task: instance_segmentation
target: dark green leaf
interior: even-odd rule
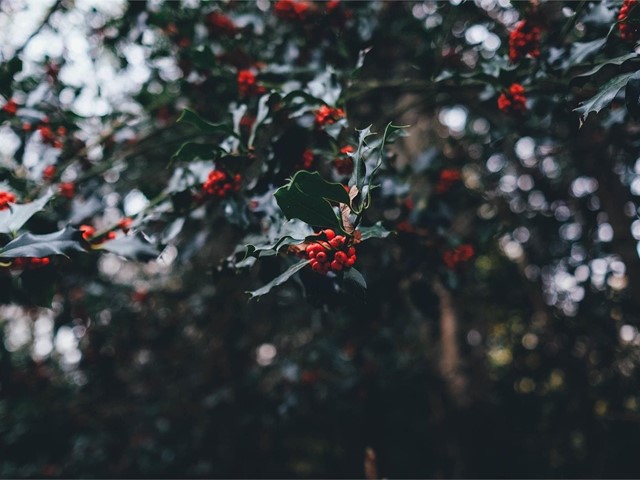
[[[300,239],[294,238],[290,236],[281,237],[277,242],[262,246],[255,246],[250,244],[246,246],[246,253],[245,258],[252,256],[257,258],[263,256],[275,255],[282,247],[299,244],[304,242],[304,239]]]
[[[204,160],[214,160],[219,157],[223,153],[227,153],[221,147],[215,144],[204,144],[192,142],[187,142],[182,144],[176,153],[171,158],[171,162],[177,161],[186,162],[190,162],[197,158]]]
[[[160,251],[153,245],[146,240],[140,233],[135,236],[127,236],[106,242],[101,246],[103,250],[120,255],[124,257],[138,261],[147,261],[156,259],[160,255]]]
[[[57,255],[67,256],[67,254],[73,251],[86,251],[84,247],[86,243],[83,239],[80,231],[68,225],[65,229],[50,234],[36,235],[38,234],[25,233],[7,244],[0,252],[0,258],[34,257],[39,258]]]
[[[572,46],[571,52],[566,62],[566,66],[569,67],[573,66],[582,62],[591,55],[600,51],[606,42],[606,38],[601,38],[590,42],[575,42]]]
[[[358,191],[361,191],[365,181],[366,173],[366,166],[365,162],[367,153],[371,150],[367,148],[366,139],[375,134],[371,131],[372,126],[370,126],[365,129],[359,131],[358,147],[352,158],[354,162],[354,171],[352,175],[353,183],[358,189]]]
[[[334,202],[340,203],[349,204],[350,200],[347,192],[342,184],[327,181],[322,178],[318,172],[311,172],[302,170],[296,173],[291,180],[291,184],[307,195],[318,196]]]
[[[254,291],[245,292],[250,295],[250,299],[252,299],[264,295],[268,293],[275,287],[280,285],[284,283],[296,273],[302,269],[311,262],[309,260],[304,260],[293,265],[280,275],[267,284],[260,288]]]
[[[195,112],[187,108],[185,108],[180,116],[177,120],[178,124],[183,122],[191,124],[199,128],[203,133],[214,134],[219,133],[229,135],[235,135],[229,126],[221,124],[215,124],[207,121],[202,118]]]
[[[341,223],[333,209],[330,202],[350,204],[350,200],[342,184],[327,182],[316,172],[298,171],[288,184],[276,190],[275,195],[278,205],[288,219],[297,218],[313,226],[328,228],[335,228],[344,231]]]
[[[600,71],[602,68],[608,65],[616,65],[618,66],[631,59],[638,58],[638,54],[634,52],[618,57],[612,59],[608,59],[597,65],[588,71],[578,75],[574,76],[573,79],[576,79],[589,77]]]
[[[364,300],[366,293],[367,286],[366,282],[364,278],[359,271],[354,268],[350,268],[345,271],[343,275],[343,286],[345,291],[358,298]]]
[[[382,226],[381,222],[378,222],[372,226],[366,227],[359,227],[358,230],[361,234],[361,241],[363,241],[372,238],[385,238],[392,234],[393,232],[387,230]]]
[[[580,119],[581,123],[585,121],[588,116],[591,112],[597,113],[612,102],[618,93],[635,73],[631,73],[623,74],[613,78],[602,87],[598,93],[585,102],[579,107],[573,110],[580,114]]]
[[[12,233],[18,230],[36,213],[42,210],[54,194],[53,189],[49,189],[45,195],[34,201],[26,204],[12,204],[9,209],[0,211],[0,233]]]

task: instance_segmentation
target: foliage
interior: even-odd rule
[[[19,24],[25,16],[42,16],[42,25],[28,37],[7,30],[0,72],[0,313],[0,475],[8,477],[106,476],[273,477],[372,477],[481,477],[638,476],[631,449],[637,439],[640,287],[638,196],[640,192],[637,136],[640,98],[636,2],[522,2],[488,1],[360,2],[281,0],[274,2],[136,2],[88,7],[67,2],[0,5],[2,25]]]

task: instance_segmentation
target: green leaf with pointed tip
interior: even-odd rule
[[[345,271],[343,275],[343,287],[346,292],[361,300],[365,300],[367,286],[366,282],[364,278],[359,271],[354,268],[350,268]]]
[[[9,209],[0,211],[0,233],[12,233],[18,230],[36,213],[42,210],[54,194],[54,189],[49,189],[45,195],[34,201],[26,204],[11,204]]]
[[[361,234],[361,242],[371,238],[385,238],[393,233],[382,226],[381,222],[377,222],[377,223],[371,226],[367,227],[359,227],[358,230]]]
[[[285,246],[296,245],[304,242],[304,239],[299,239],[289,236],[284,236],[274,243],[261,246],[255,246],[251,244],[246,245],[246,253],[243,260],[249,257],[271,256],[276,254],[278,250]]]
[[[187,142],[182,144],[176,153],[171,158],[171,163],[176,161],[185,162],[190,162],[197,158],[204,160],[216,160],[222,153],[226,153],[226,151],[216,144],[204,144],[192,142]]]
[[[570,55],[566,61],[566,67],[570,67],[582,62],[591,55],[601,50],[604,46],[607,40],[606,37],[589,42],[574,42],[572,46]]]
[[[354,171],[351,179],[349,183],[355,185],[358,189],[361,193],[366,177],[366,166],[365,162],[370,150],[367,146],[366,139],[374,134],[371,129],[373,127],[371,126],[359,131],[358,147],[352,156],[354,164]]]
[[[593,75],[598,72],[603,68],[608,65],[616,65],[618,66],[631,59],[640,58],[638,54],[634,52],[618,57],[612,59],[608,59],[597,65],[588,71],[578,75],[574,76],[572,80],[577,79],[582,79]]]
[[[81,231],[68,225],[65,229],[49,234],[38,234],[24,233],[3,247],[0,251],[0,258],[34,257],[39,258],[57,255],[67,256],[68,253],[75,251],[86,252],[84,246],[86,243],[83,238]]]
[[[104,243],[101,247],[102,250],[117,254],[130,259],[138,261],[147,261],[156,259],[161,253],[157,248],[146,240],[140,233],[135,236],[127,236],[118,238]]]
[[[254,291],[250,291],[246,292],[250,295],[250,299],[252,299],[264,295],[268,293],[275,287],[280,285],[284,283],[296,273],[302,269],[311,262],[309,260],[304,260],[293,265],[280,275],[262,287]]]
[[[228,135],[236,135],[229,126],[221,124],[216,124],[206,121],[195,112],[187,108],[185,108],[180,116],[177,120],[178,123],[188,123],[193,125],[200,129],[202,132],[210,134],[220,133]]]
[[[620,75],[612,79],[603,86],[598,93],[586,101],[579,107],[573,110],[580,114],[581,123],[584,122],[590,113],[597,113],[611,103],[621,89],[626,85],[629,80],[635,73],[633,72]]]
[[[279,188],[274,195],[279,206],[288,219],[296,218],[316,227],[333,228],[344,231],[341,221],[334,211],[330,202],[349,204],[350,199],[342,184],[327,182],[317,172],[299,171],[290,179],[289,183]]]

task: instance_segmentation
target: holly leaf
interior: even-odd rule
[[[204,133],[211,134],[217,134],[219,133],[227,135],[236,135],[229,126],[222,124],[216,124],[206,121],[195,112],[187,108],[185,108],[180,116],[177,120],[178,123],[188,123],[195,126]]]
[[[311,262],[308,260],[304,260],[291,266],[284,272],[273,280],[262,287],[254,291],[250,291],[246,292],[250,295],[250,300],[257,297],[264,295],[268,293],[275,287],[280,285],[284,283],[296,273],[302,269]]]
[[[207,143],[205,144],[193,142],[185,142],[180,147],[176,153],[171,157],[169,166],[173,164],[175,161],[186,162],[190,162],[197,158],[204,160],[216,160],[222,153],[226,153],[226,151],[216,144]]]
[[[610,104],[619,92],[627,83],[634,74],[635,76],[635,72],[620,75],[612,79],[603,86],[598,93],[586,101],[581,104],[583,105],[573,110],[580,114],[580,124],[582,125],[590,113],[597,113]]]
[[[601,50],[604,46],[607,40],[606,37],[589,42],[575,42],[572,46],[571,52],[566,62],[566,67],[570,67],[582,62],[591,55]]]
[[[101,249],[136,261],[145,261],[154,260],[162,253],[141,234],[139,233],[134,236],[124,236],[104,243],[101,247]]]
[[[372,126],[370,126],[365,129],[359,131],[358,149],[351,155],[353,159],[354,165],[354,170],[351,181],[349,183],[357,187],[358,191],[362,191],[362,187],[364,186],[366,175],[366,163],[365,163],[367,155],[370,151],[366,143],[366,139],[375,134],[371,131]]]
[[[332,228],[344,231],[342,224],[333,209],[331,202],[350,204],[349,195],[341,184],[328,182],[321,177],[318,172],[299,171],[290,179],[289,183],[277,189],[274,195],[279,206],[288,219],[296,218],[316,227]]]
[[[57,255],[62,255],[66,257],[68,253],[75,251],[85,252],[85,242],[80,231],[68,225],[65,229],[49,234],[38,234],[24,233],[3,247],[0,251],[0,258],[34,257],[39,258]]]
[[[382,226],[381,222],[378,222],[372,226],[366,227],[359,227],[358,231],[359,231],[361,235],[359,240],[364,241],[371,238],[385,238],[393,233]]]
[[[299,239],[289,236],[284,236],[277,241],[277,242],[261,246],[257,246],[250,244],[246,245],[246,253],[243,259],[244,260],[248,257],[252,257],[271,256],[276,254],[282,247],[304,243],[306,239]]]
[[[603,68],[608,65],[614,65],[618,66],[631,59],[638,58],[638,54],[634,52],[618,57],[612,59],[608,59],[597,65],[588,71],[578,75],[574,76],[572,80],[584,78],[589,77],[600,71]]]
[[[0,211],[0,233],[12,233],[18,230],[36,213],[42,210],[54,194],[54,189],[49,189],[42,197],[32,202],[24,204],[11,204],[7,210]]]
[[[345,291],[362,300],[365,300],[367,286],[366,282],[364,278],[360,272],[354,268],[350,268],[345,271],[343,275],[343,287]]]

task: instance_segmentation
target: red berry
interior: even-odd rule
[[[326,262],[327,258],[327,256],[325,252],[321,251],[316,254],[316,258],[318,261],[323,263]]]
[[[323,231],[327,239],[328,240],[332,240],[336,235],[333,229],[327,229]]]
[[[339,251],[335,253],[334,260],[340,263],[340,264],[344,264],[347,260],[347,256],[343,251]]]
[[[341,271],[343,267],[342,264],[334,260],[335,261],[331,262],[331,269],[335,271]]]

